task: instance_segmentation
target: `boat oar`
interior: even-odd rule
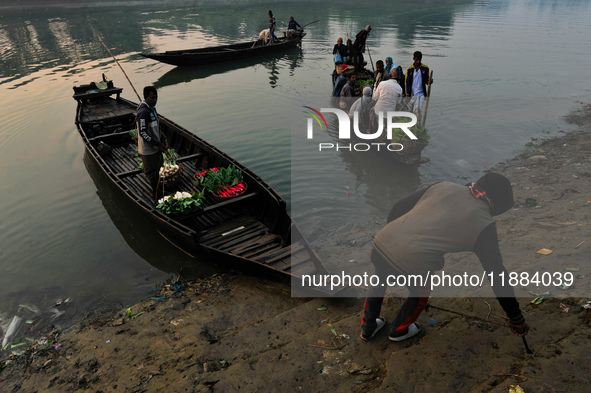
[[[431,70],[429,78],[427,92],[425,108],[423,117],[422,124],[424,125],[426,121],[427,111],[429,103],[430,98],[431,88],[432,83],[431,82],[433,74],[433,70]]]
[[[115,61],[116,63],[122,71],[124,75],[128,81],[136,95],[139,101],[141,102],[142,100],[136,90],[126,73],[118,61],[108,48],[101,38],[99,34],[93,29],[93,30],[101,43],[112,57]]]
[[[311,22],[302,26],[299,26],[303,29],[306,25],[307,26],[311,24],[319,22],[321,20],[318,20]]]

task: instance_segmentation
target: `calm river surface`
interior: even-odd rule
[[[250,40],[266,27],[269,3],[245,0],[187,5],[152,5],[144,1],[88,7],[0,7],[0,108],[3,124],[0,130],[0,315],[6,322],[20,304],[31,304],[45,310],[59,298],[71,298],[70,322],[83,315],[88,306],[126,304],[147,296],[146,292],[181,271],[196,275],[212,273],[210,266],[191,260],[158,236],[143,219],[129,214],[130,206],[116,197],[86,155],[74,123],[75,109],[72,86],[98,80],[103,72],[124,89],[124,97],[138,101],[124,76],[92,31],[99,32],[139,92],[147,84],[159,87],[158,111],[220,148],[253,170],[275,188],[290,204],[294,218],[320,252],[325,239],[335,233],[355,230],[356,225],[383,220],[392,202],[422,186],[442,179],[463,182],[476,178],[487,168],[518,153],[532,137],[549,137],[569,128],[561,118],[590,95],[591,6],[589,1],[442,1],[394,2],[368,1],[361,10],[355,1],[272,2],[280,31],[292,15],[301,25],[310,23],[301,47],[275,56],[198,68],[180,69],[138,56],[140,52],[157,52]],[[346,151],[317,154],[304,139],[306,119],[302,106],[331,107],[332,48],[338,37],[352,37],[368,23],[373,27],[368,42],[373,62],[391,55],[396,65],[410,66],[414,50],[423,51],[423,60],[435,73],[427,124],[432,141],[423,154],[431,163],[410,169]],[[317,135],[314,142],[331,141],[331,134]]]

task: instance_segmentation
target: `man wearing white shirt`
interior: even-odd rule
[[[380,111],[385,113],[389,111],[395,111],[398,104],[403,93],[403,91],[399,83],[395,69],[391,71],[391,79],[385,80],[380,83],[374,91],[372,97],[376,104],[374,108],[375,114],[378,115]]]

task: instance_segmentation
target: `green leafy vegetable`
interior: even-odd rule
[[[200,209],[203,203],[203,196],[199,193],[178,192],[171,196],[166,196],[158,201],[159,203],[156,208],[166,214],[189,213]]]
[[[178,159],[178,155],[175,151],[174,149],[169,148],[168,151],[168,155],[163,153],[164,160],[164,164],[175,165],[176,165],[176,160]]]
[[[417,137],[419,142],[424,143],[428,143],[430,139],[427,128],[421,123],[419,121],[414,125],[408,129]],[[403,130],[399,128],[394,128],[392,131],[392,138],[393,142],[399,142],[405,139],[408,140],[409,138]],[[407,123],[411,121],[409,117],[399,117],[393,119],[393,122],[403,123]]]
[[[196,175],[195,185],[201,188],[203,192],[208,192],[215,193],[222,188],[236,185],[243,182],[243,175],[241,171],[233,165],[225,168],[212,168]]]
[[[143,170],[143,162],[140,157],[136,147],[135,155],[134,153],[133,159],[135,159],[138,163],[138,169]]]

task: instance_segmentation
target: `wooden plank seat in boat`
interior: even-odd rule
[[[115,174],[119,178],[121,178],[138,174],[143,173],[142,169],[137,168],[135,169]],[[190,155],[181,157],[179,157],[176,161],[177,163],[181,163],[186,161],[206,155],[206,153],[198,153]]]

